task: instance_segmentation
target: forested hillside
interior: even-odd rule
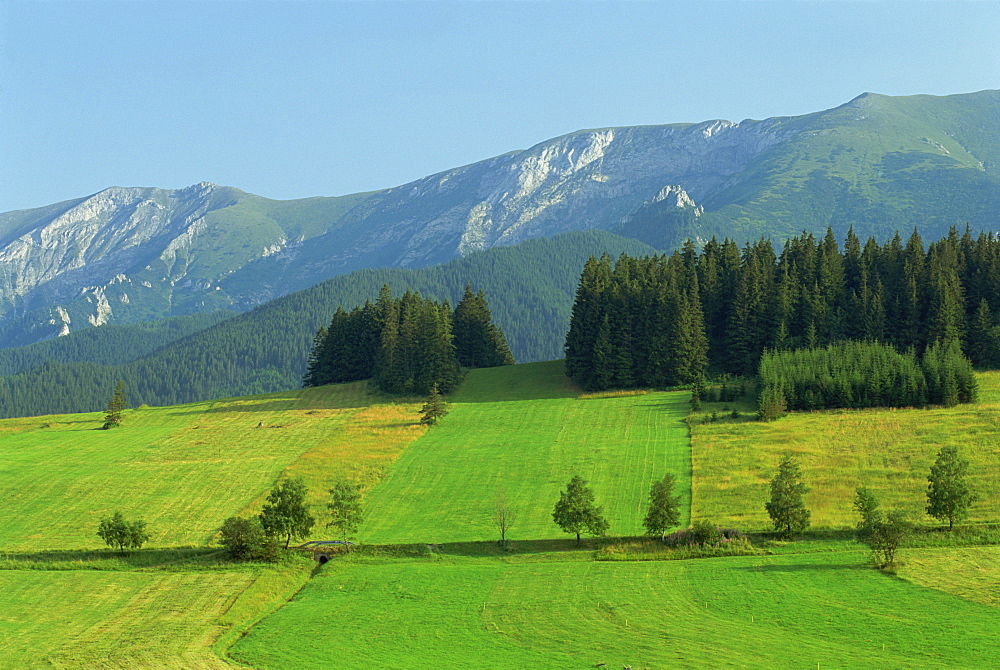
[[[117,379],[123,379],[132,404],[164,405],[220,397],[298,388],[317,329],[328,324],[339,305],[348,308],[376,298],[383,283],[399,294],[411,289],[426,297],[458,303],[468,282],[488,295],[493,318],[506,334],[515,359],[523,362],[561,358],[575,287],[586,258],[600,253],[646,255],[656,252],[649,246],[602,231],[584,231],[487,250],[433,268],[364,270],[334,278],[309,289],[285,296],[164,348],[137,361],[119,365],[50,362],[22,374],[0,378],[0,412],[5,416],[25,416],[74,411],[90,411],[103,408]]]
[[[808,233],[787,241],[779,254],[768,239],[738,248],[734,242],[710,240],[699,252],[691,242],[672,255],[638,259],[623,257],[613,266],[609,256],[587,261],[578,289],[566,347],[568,374],[587,389],[696,383],[710,369],[740,375],[756,375],[762,352],[772,350],[814,349],[845,340],[881,341],[917,354],[937,343],[955,342],[978,365],[986,367],[1000,365],[1000,331],[995,314],[1000,313],[1000,238],[992,234],[960,234],[953,227],[947,236],[926,246],[915,230],[904,245],[898,233],[882,245],[870,237],[865,244],[850,230],[842,252],[831,230],[820,240]]]
[[[171,343],[208,328],[234,316],[235,312],[221,310],[213,313],[203,313],[133,324],[108,324],[99,328],[91,328],[73,332],[68,335],[28,345],[0,350],[0,375],[12,375],[28,371],[48,361],[68,363],[87,362],[105,365],[116,365],[142,358]]]

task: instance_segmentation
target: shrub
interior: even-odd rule
[[[102,518],[97,533],[109,547],[118,547],[120,552],[124,554],[126,549],[139,549],[145,542],[149,540],[149,536],[145,529],[145,521],[138,519],[134,521],[127,521],[119,510],[110,518]]]
[[[252,517],[248,519],[239,517],[230,517],[224,523],[221,529],[221,543],[232,558],[239,560],[266,561],[273,562],[277,557],[277,543],[266,535],[259,517]]]

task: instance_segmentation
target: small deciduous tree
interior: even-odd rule
[[[804,504],[803,496],[810,490],[802,481],[799,465],[790,453],[786,453],[779,464],[778,472],[770,482],[771,496],[765,506],[776,530],[786,536],[805,530],[809,526],[811,514]]]
[[[499,543],[501,547],[506,547],[508,543],[506,536],[507,531],[513,526],[516,520],[516,513],[508,501],[506,496],[506,492],[502,489],[498,489],[496,493],[494,507],[493,522],[500,534],[500,539]]]
[[[447,405],[444,400],[438,389],[437,384],[434,384],[431,388],[430,392],[421,410],[421,416],[420,423],[425,425],[432,426],[436,424],[438,420],[448,414]]]
[[[581,532],[587,532],[596,536],[606,535],[609,525],[603,516],[603,508],[594,505],[594,494],[585,481],[579,475],[575,475],[561,494],[554,508],[553,519],[566,533],[576,533],[577,545],[581,544]]]
[[[260,517],[243,518],[234,516],[226,519],[221,529],[221,543],[232,557],[239,560],[266,561],[274,561],[277,557],[277,548],[274,539],[267,536],[261,523]]]
[[[286,550],[292,538],[303,538],[307,536],[315,522],[309,511],[306,501],[307,488],[301,477],[284,479],[274,485],[259,516],[264,532],[271,537],[284,537]]]
[[[954,521],[960,521],[967,517],[971,505],[978,499],[967,479],[969,462],[961,457],[956,446],[944,446],[939,451],[935,462],[928,477],[927,504],[926,510],[929,515],[940,520],[948,520],[949,530],[953,529]]]
[[[897,552],[900,546],[912,532],[912,526],[899,511],[890,511],[885,517],[885,519],[874,522],[868,542],[872,550],[873,561],[878,568],[891,571],[895,569]]]
[[[327,526],[334,527],[340,530],[345,541],[356,532],[364,520],[364,512],[361,502],[361,488],[358,484],[347,481],[337,481],[333,488],[329,489],[330,497],[327,507],[331,515],[331,519],[327,522]]]
[[[660,535],[662,541],[665,537],[668,530],[680,522],[680,497],[673,495],[673,490],[675,479],[672,474],[666,473],[663,478],[652,485],[649,495],[649,507],[643,523],[648,535]]]
[[[108,402],[105,412],[105,421],[102,427],[105,430],[117,427],[121,424],[122,414],[127,405],[127,398],[124,389],[124,381],[118,380],[116,384],[111,397]]]
[[[869,543],[876,525],[882,522],[882,516],[877,498],[871,490],[865,487],[859,486],[856,490],[856,495],[853,504],[854,509],[860,514],[861,518],[857,526],[857,539],[861,542]]]
[[[138,519],[134,521],[128,521],[120,511],[116,511],[111,518],[102,518],[97,533],[109,547],[117,547],[123,555],[127,549],[139,549],[150,538],[145,529],[145,521]]]

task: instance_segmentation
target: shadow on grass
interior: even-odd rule
[[[78,550],[49,550],[33,552],[0,552],[0,569],[13,570],[132,570],[144,568],[163,568],[182,565],[188,567],[199,565],[207,567],[226,562],[223,551],[217,548],[197,547],[172,547],[168,548],[151,548],[128,551],[123,554],[116,550],[108,549]]]
[[[750,566],[740,566],[732,568],[739,571],[754,572],[804,572],[858,570],[871,570],[870,564],[864,563],[817,563],[777,564],[767,563],[769,564]]]

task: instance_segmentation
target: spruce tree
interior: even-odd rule
[[[102,427],[104,430],[119,427],[122,419],[122,414],[127,405],[127,398],[124,389],[124,381],[118,380],[115,386],[111,397],[108,402],[105,412],[105,421]]]
[[[456,306],[453,317],[453,325],[456,353],[460,365],[473,368],[490,367],[513,364],[514,360],[502,330],[494,324],[490,310],[483,291],[473,292],[470,284],[467,284],[462,298]]]
[[[431,387],[428,397],[420,411],[421,414],[420,423],[424,425],[432,426],[437,424],[438,420],[442,418],[448,414],[448,408],[436,384]]]
[[[765,506],[776,530],[786,537],[804,530],[809,526],[811,514],[805,506],[803,496],[810,490],[802,481],[800,467],[792,454],[786,452],[779,464],[778,471],[770,483],[771,497]]]

